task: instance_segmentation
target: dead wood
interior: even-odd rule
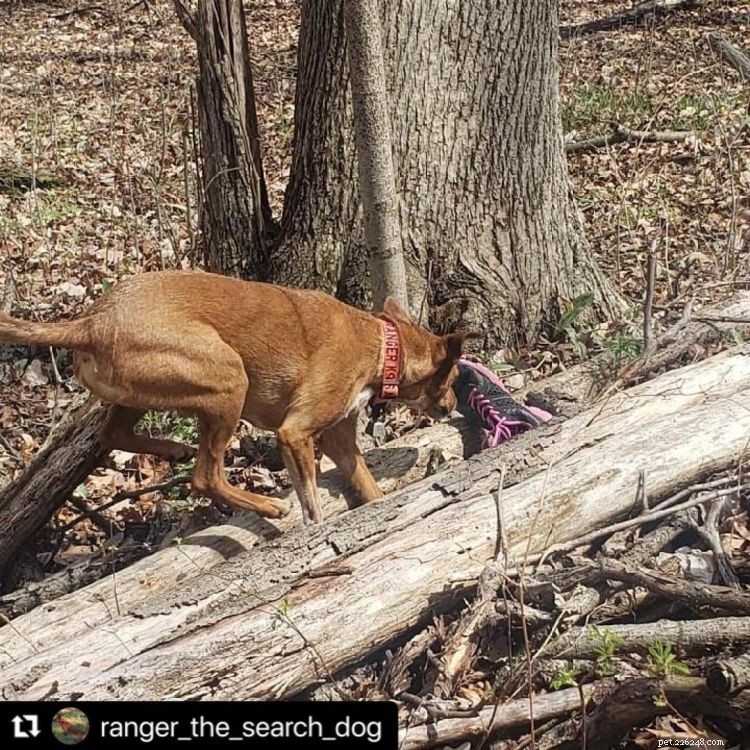
[[[703,584],[689,581],[665,574],[659,571],[644,568],[636,569],[621,562],[601,558],[598,565],[602,578],[622,581],[629,584],[643,587],[671,601],[679,601],[690,607],[701,610],[707,607],[737,615],[750,615],[750,592],[723,586]]]
[[[610,133],[582,141],[566,142],[566,153],[573,153],[600,148],[604,148],[614,145],[626,143],[660,142],[664,143],[684,141],[695,137],[695,133],[691,131],[641,131],[633,130],[617,123]]]
[[[750,687],[750,651],[735,658],[722,660],[710,665],[706,672],[707,685],[715,692],[725,695]]]
[[[6,589],[9,566],[37,532],[71,495],[74,490],[103,459],[108,450],[99,437],[109,418],[109,408],[87,402],[70,411],[51,434],[46,445],[34,458],[25,472],[0,492],[0,570]]]
[[[717,573],[719,580],[723,585],[739,589],[741,585],[738,577],[734,570],[721,542],[719,531],[719,522],[722,510],[725,504],[724,502],[714,503],[704,511],[704,522],[696,526],[698,532],[713,553],[717,568]]]
[[[632,8],[614,14],[605,18],[578,24],[560,27],[560,37],[564,39],[591,34],[602,31],[618,28],[625,25],[635,24],[645,19],[651,20],[674,11],[690,9],[696,5],[696,0],[649,0]]]
[[[120,570],[125,562],[132,563],[136,558],[134,549],[129,548],[121,554],[113,552],[104,560],[97,558],[63,570],[38,582],[33,582],[0,597],[0,612],[11,619],[66,594],[71,596],[63,605],[64,611],[79,614],[70,622],[77,622],[82,629],[110,619],[109,609],[101,604],[113,596],[113,584],[109,577],[117,570],[117,606],[128,609],[176,581],[186,581],[203,573],[223,561],[257,545],[261,541],[302,525],[296,498],[288,494],[292,501],[292,513],[275,524],[268,523],[253,513],[237,513],[225,522],[186,536],[181,545],[158,550],[145,559]],[[449,465],[459,459],[462,447],[464,423],[461,419],[410,432],[380,448],[373,448],[364,455],[385,492],[391,492],[424,478],[433,446],[439,446]],[[346,489],[329,459],[323,458],[319,480],[324,517],[329,519],[347,510],[345,499]],[[163,484],[120,493],[111,501],[97,508],[100,512],[109,505],[159,488],[166,489],[185,480],[177,477]],[[35,622],[41,629],[40,634],[55,631],[58,617],[54,616],[49,623]],[[96,583],[78,597],[76,589]],[[86,478],[75,473],[80,483]]]
[[[595,708],[586,718],[586,747],[590,750],[608,750],[635,727],[647,724],[656,716],[677,711],[690,716],[705,715],[729,718],[744,723],[750,721],[750,691],[744,691],[730,698],[718,695],[709,689],[704,679],[696,677],[672,677],[665,680],[646,678],[630,680],[618,686],[612,681],[599,687],[595,690],[590,702]],[[556,746],[558,750],[580,750],[579,738],[572,742],[565,742]]]
[[[667,497],[711,471],[732,467],[745,449],[750,422],[750,360],[742,351],[726,353],[611,397],[603,407],[558,425],[545,426],[428,478],[388,498],[321,525],[284,534],[165,591],[163,584],[147,602],[85,629],[59,614],[52,625],[46,612],[32,612],[0,631],[3,665],[0,676],[6,697],[78,697],[261,698],[291,696],[365,658],[451,608],[471,590],[484,567],[494,558],[497,537],[495,492],[502,462],[507,466],[503,497],[509,562],[522,559],[527,549],[533,553],[552,543],[579,536],[591,526],[604,526],[630,512],[638,474],[647,468],[653,498]],[[346,612],[345,625],[330,616],[330,612]],[[655,464],[652,444],[662,446]],[[116,612],[110,592],[107,611]],[[612,459],[627,455],[627,463]]]
[[[516,699],[500,705],[483,708],[473,717],[445,719],[432,724],[425,724],[415,727],[408,727],[399,733],[399,750],[428,750],[429,748],[442,747],[466,740],[475,740],[490,737],[503,730],[528,725],[532,717],[532,705],[528,699]],[[566,715],[581,708],[581,695],[576,687],[533,697],[533,721],[540,722]],[[591,688],[587,686],[584,690],[584,697],[591,693]]]
[[[716,33],[708,33],[707,39],[712,50],[739,72],[744,81],[750,83],[750,57],[744,52],[730,43],[727,39]]]
[[[104,578],[113,575],[149,554],[149,548],[143,545],[126,543],[115,548],[110,548],[85,560],[69,566],[38,581],[31,581],[9,593],[0,597],[0,616],[11,620],[43,604],[54,600],[83,588]],[[111,590],[113,585],[111,580],[105,585]]]
[[[635,653],[646,654],[656,640],[672,646],[682,656],[718,653],[728,648],[741,648],[746,644],[750,644],[750,617],[720,617],[715,619],[688,621],[664,620],[649,623],[609,625],[605,628],[618,638],[615,653]],[[576,627],[563,634],[549,644],[544,650],[544,657],[574,660],[591,660],[596,658],[596,647],[602,642],[591,627]]]
[[[672,327],[654,338],[652,346],[633,362],[623,367],[619,365],[613,354],[604,352],[583,363],[528,387],[525,394],[529,402],[547,409],[556,414],[572,416],[602,396],[641,380],[667,367],[673,366],[688,358],[693,360],[700,351],[722,340],[727,340],[733,330],[743,336],[750,336],[750,324],[744,323],[714,322],[707,323],[692,320],[687,313]],[[704,316],[720,316],[750,320],[750,292],[743,291],[703,311]]]

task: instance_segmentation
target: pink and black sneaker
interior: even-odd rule
[[[522,405],[515,400],[496,374],[488,368],[476,362],[463,359],[459,362],[459,376],[453,386],[458,401],[457,408],[469,425],[473,444],[465,444],[465,454],[469,455],[488,447],[494,447],[527,429],[535,427],[551,419],[551,415],[541,408]]]

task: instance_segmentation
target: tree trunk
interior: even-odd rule
[[[269,246],[275,235],[262,164],[244,9],[241,0],[199,0],[196,18],[185,23],[185,10],[178,0],[178,11],[189,32],[193,30],[197,45],[199,69],[197,80],[198,111],[201,136],[202,188],[201,220],[205,263],[209,270],[250,279],[261,279],[265,276]]]
[[[391,139],[379,14],[374,0],[345,0],[344,7],[360,191],[364,216],[364,232],[370,267],[370,275],[374,310],[381,310],[388,295],[395,298],[405,309],[409,307],[392,157]]]
[[[432,327],[445,330],[459,321],[485,334],[485,344],[497,344],[520,332],[521,338],[533,338],[542,326],[558,319],[562,301],[592,290],[600,310],[611,312],[620,304],[601,275],[582,236],[579,213],[571,197],[559,112],[556,2],[504,0],[498,3],[456,3],[445,0],[385,0],[383,15],[384,45],[397,184],[409,295],[415,307],[427,299]],[[293,165],[282,221],[285,242],[272,253],[271,276],[276,281],[323,288],[359,305],[367,303],[367,259],[359,226],[353,142],[341,0],[306,0],[302,8]]]
[[[608,399],[604,405],[563,423],[551,446],[545,426],[323,526],[306,527],[259,545],[102,623],[65,636],[68,617],[59,619],[55,638],[35,642],[29,655],[25,627],[3,629],[3,653],[18,654],[0,670],[0,684],[5,698],[161,699],[290,697],[347,666],[367,658],[463,599],[496,551],[499,462],[509,462],[508,481],[502,494],[503,520],[511,561],[549,545],[575,539],[594,527],[602,527],[632,512],[634,491],[640,471],[648,470],[650,498],[655,501],[713,471],[735,463],[745,450],[750,422],[750,361],[744,352],[734,352],[676,371]],[[628,456],[628,462],[612,461],[615,456]],[[330,612],[346,612],[345,622]],[[653,445],[661,446],[655,459]]]

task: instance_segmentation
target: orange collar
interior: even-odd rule
[[[382,400],[397,398],[399,394],[401,362],[401,343],[397,327],[389,318],[380,318],[383,328],[384,350],[384,360],[382,384],[380,398]]]

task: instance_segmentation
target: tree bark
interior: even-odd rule
[[[9,567],[29,541],[71,495],[74,490],[103,459],[109,449],[101,442],[101,433],[109,418],[109,408],[99,405],[92,408],[89,400],[82,406],[69,412],[49,438],[46,447],[39,451],[24,473],[0,492],[0,575],[7,576]],[[8,589],[8,581],[4,579],[4,589]]]
[[[196,18],[191,18],[180,0],[176,0],[179,15],[187,29],[195,34],[198,56],[197,96],[201,143],[201,223],[206,267],[210,270],[249,279],[262,279],[266,276],[269,247],[277,234],[268,200],[263,169],[244,11],[241,0],[199,0]]]
[[[648,468],[651,498],[667,497],[696,478],[735,462],[745,449],[750,420],[750,358],[741,352],[723,354],[611,397],[604,406],[559,425],[539,429],[322,526],[304,528],[273,539],[183,583],[110,620],[67,637],[65,619],[59,619],[55,638],[33,642],[35,652],[21,658],[28,637],[23,628],[3,629],[3,654],[20,654],[0,671],[5,698],[223,698],[246,699],[290,696],[375,653],[454,606],[474,585],[477,577],[495,554],[497,540],[495,491],[499,480],[499,461],[509,464],[501,502],[510,559],[577,537],[594,526],[608,524],[632,511],[634,488],[641,470]],[[331,612],[346,612],[344,626]],[[556,428],[555,441],[541,448]],[[662,446],[656,462],[652,445]],[[627,455],[627,462],[612,460]]]
[[[388,295],[395,298],[405,310],[409,308],[392,156],[391,137],[379,16],[375,0],[344,0],[344,11],[359,179],[359,188],[364,214],[364,233],[370,265],[370,276],[374,309],[381,310]]]
[[[583,238],[579,213],[571,196],[560,120],[557,60],[557,12],[554,0],[458,4],[444,0],[386,0],[383,7],[384,49],[408,291],[413,305],[429,307],[429,323],[439,331],[461,324],[484,334],[486,345],[517,339],[533,339],[545,322],[556,320],[565,301],[593,290],[600,311],[619,311],[619,299],[602,277]],[[282,221],[284,240],[271,260],[271,277],[278,282],[323,288],[357,304],[367,304],[368,268],[359,224],[348,79],[341,0],[306,0],[302,10],[293,164]]]

